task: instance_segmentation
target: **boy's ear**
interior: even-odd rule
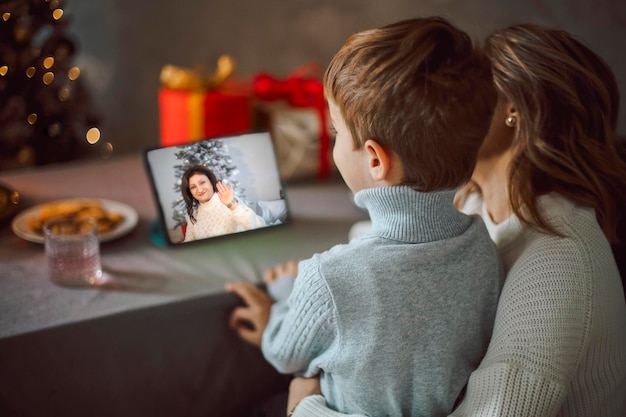
[[[393,156],[391,152],[386,149],[376,141],[372,139],[368,139],[364,144],[364,151],[365,149],[369,169],[372,180],[376,182],[381,181],[389,181],[390,174],[393,164]]]

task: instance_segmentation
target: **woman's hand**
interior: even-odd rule
[[[221,181],[216,184],[219,199],[224,205],[228,206],[229,204],[233,203],[234,199],[234,190],[232,184],[228,183],[224,183]],[[236,208],[237,202],[231,205],[230,209],[233,210]]]
[[[245,306],[235,308],[230,318],[230,326],[236,330],[241,338],[254,345],[260,347],[262,339],[263,333],[269,321],[270,313],[272,302],[270,296],[265,292],[252,283],[241,282],[235,283],[226,283],[226,290],[239,296],[245,304]]]
[[[311,395],[321,394],[319,375],[311,378],[296,377],[290,382],[287,408],[289,414],[294,409],[302,399]]]

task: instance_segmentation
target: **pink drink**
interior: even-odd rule
[[[97,285],[102,277],[97,226],[91,219],[81,220],[65,220],[46,225],[46,256],[48,260],[48,266],[50,277],[54,282],[62,285],[79,286]],[[70,222],[81,222],[76,224]]]

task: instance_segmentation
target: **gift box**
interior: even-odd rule
[[[162,85],[158,95],[160,123],[160,142],[162,146],[179,145],[206,138],[249,132],[251,128],[251,102],[250,95],[232,88],[233,83],[228,84],[227,80],[234,70],[234,63],[228,55],[219,58],[216,71],[205,77],[200,70],[191,70],[170,65],[163,67],[161,74]]]
[[[251,127],[250,118],[250,98],[243,95],[226,94],[216,91],[202,93],[179,91],[166,88],[160,88],[159,95],[161,146],[179,145],[206,138],[249,132]]]
[[[266,128],[271,131],[274,142],[282,179],[288,180],[329,179],[336,171],[332,162],[327,104],[324,97],[322,81],[315,75],[319,72],[317,65],[311,64],[299,68],[283,80],[277,79],[268,74],[257,74],[252,81],[257,110],[263,115],[259,120],[265,120]]]
[[[330,177],[334,169],[329,152],[329,146],[324,149],[321,145],[320,139],[323,135],[319,134],[323,127],[317,110],[305,108],[295,108],[283,103],[264,104],[262,111],[266,114],[267,120],[274,144],[281,177],[283,180],[292,181],[315,179],[326,179]]]

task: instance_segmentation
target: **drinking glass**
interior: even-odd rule
[[[57,284],[71,286],[93,286],[99,284],[103,276],[101,266],[97,221],[91,218],[59,218],[48,221],[44,226],[45,244],[45,249],[50,279]]]

